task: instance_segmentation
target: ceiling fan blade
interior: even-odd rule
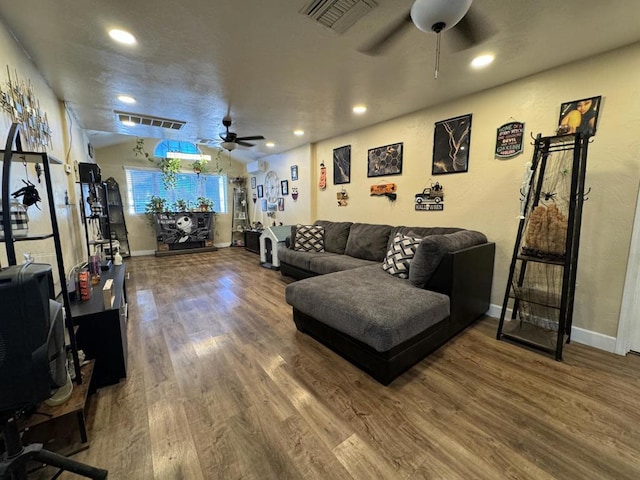
[[[255,146],[255,144],[254,144],[240,140],[241,139],[237,139],[236,138],[235,143],[242,146],[249,147]]]
[[[407,12],[405,15],[394,22],[389,24],[385,29],[380,32],[371,40],[358,49],[359,52],[368,55],[378,55],[384,52],[384,50],[392,45],[399,37],[402,33],[409,30],[412,23],[410,12]]]
[[[264,140],[265,138],[265,137],[261,135],[256,135],[258,136],[252,136],[238,137],[237,136],[236,141],[249,140]]]
[[[449,43],[452,51],[460,51],[468,49],[480,44],[489,39],[495,32],[493,26],[486,16],[481,13],[479,9],[473,3],[468,12],[451,31]]]

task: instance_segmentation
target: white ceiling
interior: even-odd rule
[[[413,0],[377,0],[378,6],[340,36],[298,13],[310,0],[55,0],[0,0],[0,17],[22,45],[60,99],[64,100],[97,147],[121,141],[123,135],[190,140],[201,138],[217,139],[224,130],[221,120],[229,112],[233,119],[232,130],[240,136],[263,135],[277,146],[269,150],[261,140],[255,147],[235,149],[234,156],[246,161],[355,130],[467,94],[476,92],[589,56],[640,41],[640,2],[636,0],[475,0],[472,8],[490,20],[494,36],[473,48],[459,52],[451,51],[451,31],[443,34],[443,50],[438,81],[433,79],[435,36],[411,27],[379,56],[368,56],[357,51],[388,25],[407,14]],[[127,127],[116,121],[114,109],[185,121],[180,132],[141,126]],[[106,33],[109,28],[124,28],[135,35],[139,43],[131,48],[113,43]],[[475,71],[468,66],[471,58],[486,51],[496,54],[496,62],[485,70]],[[116,95],[126,93],[138,99],[133,107],[117,102]],[[355,103],[366,103],[369,112],[360,117],[350,111]],[[307,133],[301,139],[291,133],[298,127]]]

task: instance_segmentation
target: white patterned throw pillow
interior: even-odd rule
[[[397,233],[390,248],[387,253],[383,263],[383,269],[390,274],[406,280],[409,276],[409,272],[410,264],[415,254],[416,250],[423,238],[417,238],[405,236],[400,233]]]
[[[319,253],[324,252],[324,226],[302,225],[297,225],[294,244],[294,250],[306,252],[317,252]]]

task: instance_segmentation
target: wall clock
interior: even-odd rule
[[[280,192],[280,187],[277,175],[274,171],[270,171],[266,174],[264,183],[265,187],[265,195],[269,203],[276,203]]]

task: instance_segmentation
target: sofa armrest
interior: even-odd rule
[[[451,319],[451,327],[455,333],[460,331],[489,309],[494,266],[495,248],[495,243],[485,243],[449,253],[445,256],[433,274],[426,287],[427,289],[446,294],[450,297]]]

